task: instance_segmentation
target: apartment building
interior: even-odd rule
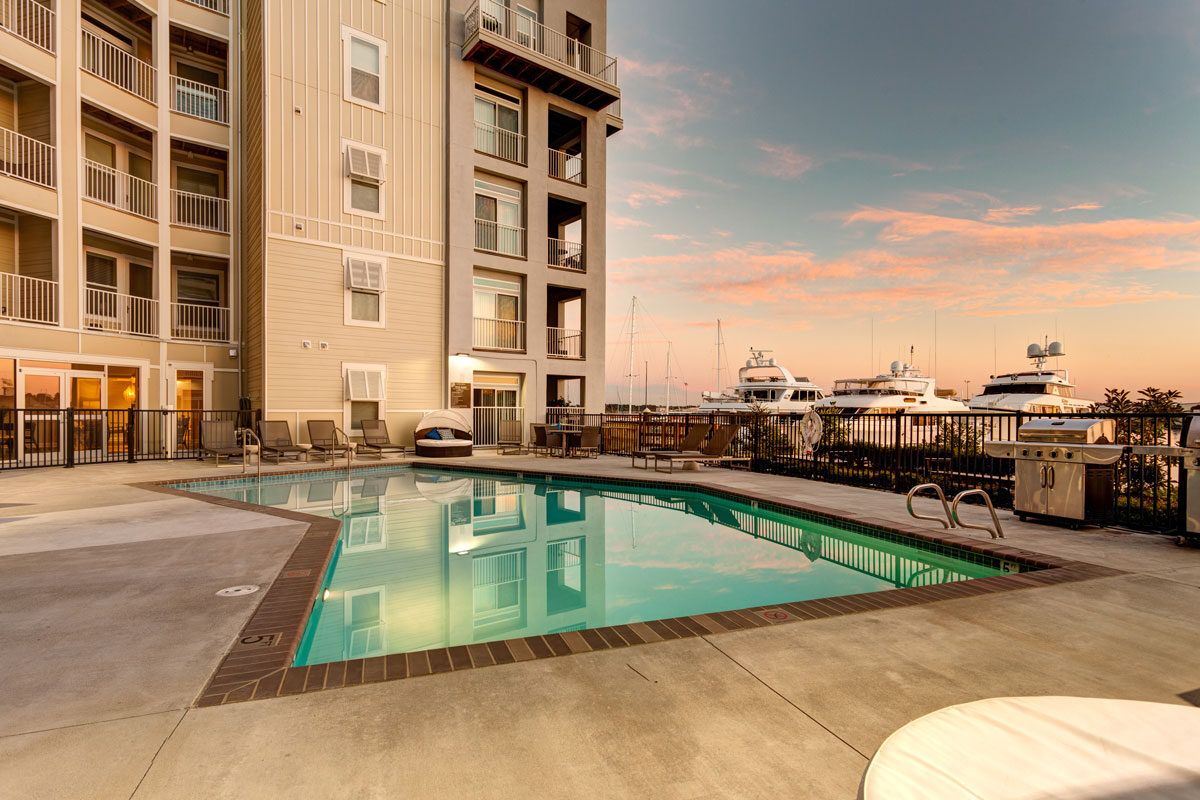
[[[603,406],[605,140],[621,127],[615,60],[605,55],[604,1],[345,0],[234,3],[229,0],[0,0],[0,409],[234,409],[244,399],[271,418],[287,419],[302,441],[308,418],[334,419],[353,435],[361,418],[385,418],[395,440],[408,440],[421,413],[439,407],[473,408],[481,445],[494,439],[499,418],[540,419],[546,406],[565,402],[599,411]],[[66,437],[43,424],[35,437],[9,435],[7,447],[25,453],[62,451]]]
[[[364,418],[385,418],[394,441],[408,441],[421,414],[444,405],[445,104],[443,0],[295,0],[246,3],[243,39],[243,226],[240,249],[244,275],[244,392],[268,418],[289,420],[295,436],[305,439],[307,419],[333,419],[353,437]]]
[[[451,406],[473,407],[476,443],[493,443],[500,419],[541,420],[547,406],[566,404],[602,412],[604,388],[606,137],[621,128],[616,60],[606,54],[606,2],[597,0],[450,0],[448,77],[449,141],[448,353]]]
[[[237,227],[232,188],[240,178],[235,138],[237,71],[231,67],[231,39],[235,26],[228,0],[169,0],[146,4],[114,0],[0,1],[0,408],[236,408],[239,352]],[[8,433],[5,445],[31,455],[61,451],[63,441],[61,426],[28,425],[23,438]],[[77,448],[102,446],[96,442],[76,441]]]

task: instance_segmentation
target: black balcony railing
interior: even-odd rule
[[[821,411],[823,433],[814,449],[805,447],[799,414],[586,414],[571,408],[551,408],[546,411],[547,421],[602,426],[602,452],[625,455],[638,448],[676,448],[692,424],[741,424],[741,430],[731,446],[731,455],[750,456],[752,470],[898,492],[926,482],[939,483],[948,495],[973,487],[986,490],[997,507],[1012,507],[1014,461],[989,457],[983,451],[983,441],[994,439],[1016,440],[1019,426],[1033,417],[1101,417],[1115,419],[1117,443],[1135,445],[1177,445],[1185,414],[975,414],[967,413],[846,415]],[[1182,529],[1185,498],[1181,490],[1182,466],[1176,458],[1126,453],[1115,465],[1114,520],[1116,525],[1142,531],[1172,533]]]
[[[202,421],[231,421],[242,427],[253,427],[258,417],[257,411],[105,409],[28,409],[0,408],[0,470],[29,467],[59,466],[68,467],[84,464],[199,458],[202,454]]]

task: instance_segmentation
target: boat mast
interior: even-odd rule
[[[630,321],[629,367],[629,393],[627,397],[627,412],[632,415],[632,401],[634,386],[635,373],[633,372],[635,363],[634,358],[634,347],[636,328],[636,295],[631,298]]]
[[[721,364],[722,336],[721,321],[718,317],[717,322],[717,332],[716,353],[715,357],[716,363],[716,390],[718,395],[722,392],[721,379]]]
[[[666,357],[666,394],[665,413],[670,414],[671,398],[671,382],[672,378],[670,361],[671,357],[671,344],[668,340],[668,345]]]

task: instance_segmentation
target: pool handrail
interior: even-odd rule
[[[992,538],[1005,538],[1001,525],[989,495],[986,491],[980,488],[974,488],[959,492],[953,499],[951,509],[953,519],[960,528],[988,531]],[[965,497],[975,495],[982,496],[993,521],[994,529],[985,525],[980,525],[963,522],[959,517],[957,511],[959,502]]]
[[[945,529],[951,529],[955,527],[955,519],[943,491],[937,483],[924,483],[913,487],[908,491],[906,501],[908,513],[914,518],[922,520],[936,521],[942,524]],[[945,514],[945,519],[935,516],[920,515],[914,511],[912,504],[913,499],[916,494],[926,489],[932,489],[941,503]]]

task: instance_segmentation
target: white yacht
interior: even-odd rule
[[[933,377],[923,376],[919,370],[906,362],[896,361],[891,363],[889,372],[880,374],[872,378],[836,379],[832,394],[816,404],[818,410],[832,409],[839,411],[843,416],[888,415],[900,410],[911,413],[964,412],[967,408],[961,400],[938,394]]]
[[[972,411],[987,412],[1025,412],[1056,413],[1085,412],[1094,409],[1096,402],[1075,397],[1075,388],[1066,370],[1046,368],[1046,360],[1065,355],[1062,343],[1055,341],[1043,346],[1036,343],[1030,344],[1027,349],[1027,356],[1033,363],[1033,370],[991,376],[981,393],[970,400],[969,406]]]
[[[755,405],[763,407],[772,412],[787,414],[805,414],[824,396],[822,390],[806,377],[794,377],[788,369],[778,364],[775,358],[768,356],[771,351],[751,348],[751,356],[738,371],[738,384],[728,393],[704,393],[698,410],[702,412],[747,412]]]

